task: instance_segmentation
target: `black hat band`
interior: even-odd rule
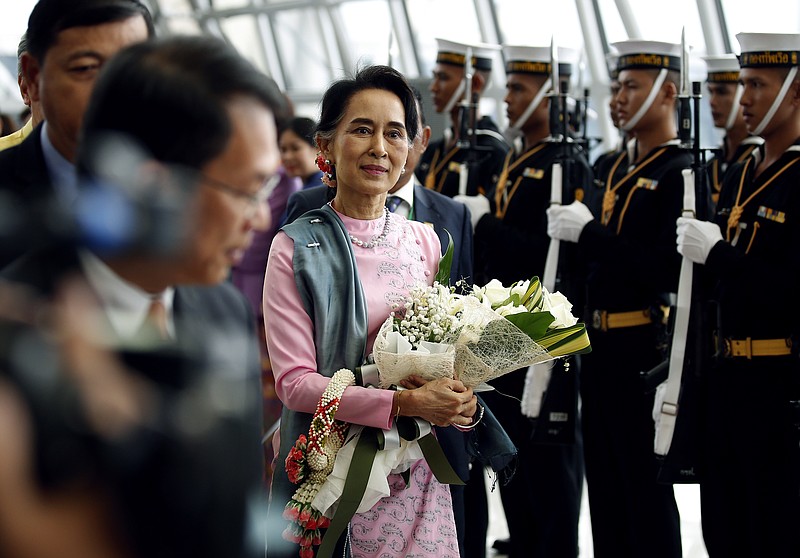
[[[437,54],[436,63],[454,65],[464,67],[466,60],[466,55],[458,53],[446,51],[439,51]],[[491,71],[492,59],[473,56],[472,61],[473,68],[480,70]]]
[[[680,57],[650,53],[633,53],[635,54],[620,55],[618,59],[617,68],[619,72],[626,69],[664,69],[680,71]]]
[[[745,52],[741,54],[739,58],[741,67],[791,67],[800,65],[800,52],[796,51],[756,51],[754,52]]]
[[[707,76],[707,82],[714,83],[738,83],[739,77],[739,71],[721,71],[717,72],[709,72]]]

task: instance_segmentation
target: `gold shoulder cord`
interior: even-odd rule
[[[436,176],[460,149],[458,147],[454,147],[442,160],[437,166],[436,162],[440,153],[440,149],[438,147],[435,153],[425,181],[425,187],[429,189],[434,189],[439,192],[441,192],[446,174],[445,172],[439,181],[438,186],[436,183]]]
[[[664,147],[648,158],[612,186],[612,181],[615,173],[622,161],[627,155],[625,152],[621,153],[615,162],[608,176],[606,184],[606,192],[604,193],[602,210],[601,223],[607,226],[613,214],[616,202],[616,191],[631,178],[637,174],[645,167],[668,149]],[[628,200],[631,198],[629,194]]]
[[[800,157],[790,161],[775,174],[748,197],[744,202],[740,203],[744,183],[747,171],[753,158],[747,160],[742,171],[735,203],[731,209],[727,224],[726,237],[727,242],[731,242],[731,230],[738,227],[741,216],[746,205],[756,196],[768,186],[779,176],[790,167],[796,163]]]
[[[497,182],[497,187],[495,196],[496,206],[496,217],[503,219],[511,200],[516,192],[522,177],[518,177],[511,189],[510,192],[506,186],[510,172],[514,170],[547,145],[543,143],[531,149],[518,158],[514,163],[510,164],[510,159],[513,154],[513,150],[507,154],[503,170]]]
[[[720,166],[719,159],[714,159],[712,162],[712,187],[715,192],[711,195],[718,197],[721,190],[721,183],[719,177],[719,168]]]
[[[437,148],[432,159],[432,161],[425,179],[425,187],[428,189],[433,189],[435,185],[435,168],[440,152],[439,148]]]

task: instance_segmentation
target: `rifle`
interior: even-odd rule
[[[478,187],[475,182],[478,169],[484,158],[480,157],[481,151],[488,153],[490,148],[478,145],[476,132],[477,114],[479,99],[478,94],[472,91],[473,72],[472,57],[472,48],[468,47],[466,53],[464,82],[465,80],[464,97],[459,106],[459,134],[455,145],[460,149],[466,151],[464,162],[460,164],[458,194],[474,196],[479,194]]]
[[[558,205],[562,203],[564,186],[563,177],[566,170],[568,177],[569,148],[567,134],[567,124],[568,118],[566,94],[562,100],[557,50],[551,38],[551,87],[549,111],[549,122],[551,139],[559,143],[558,155],[556,161],[551,168],[551,192],[550,205]],[[560,241],[556,239],[551,239],[548,249],[544,267],[542,285],[551,292],[555,292],[555,284],[557,272],[560,248]]]
[[[703,300],[695,275],[695,264],[687,258],[682,259],[668,366],[668,376],[664,385],[664,396],[660,407],[654,442],[654,451],[662,461],[659,478],[663,482],[697,482],[698,471],[695,465],[699,441],[696,432],[688,425],[697,409],[697,376],[704,353],[704,343],[696,342],[687,350],[690,329],[700,336],[705,331],[702,308]],[[679,130],[682,145],[693,152],[692,168],[683,170],[684,184],[683,216],[692,218],[705,217],[706,186],[704,157],[699,145],[700,137],[699,119],[700,83],[694,81],[690,95],[688,77],[688,54],[683,36],[682,39],[681,87],[679,113],[681,120]],[[684,368],[693,372],[684,376]],[[676,430],[681,430],[680,436],[675,437]],[[676,421],[680,410],[681,422]],[[691,381],[695,385],[686,389]],[[694,128],[694,139],[690,136]]]
[[[534,443],[548,443],[565,444],[574,443],[575,419],[577,412],[577,380],[575,371],[570,371],[570,366],[566,361],[556,362],[548,378],[541,382],[541,377],[537,378],[537,365],[530,366],[526,374],[526,386],[530,386],[529,398],[542,402],[537,420],[534,432]],[[566,91],[562,93],[560,85],[557,50],[551,39],[551,63],[549,120],[551,141],[558,143],[558,152],[551,168],[551,193],[550,204],[561,204],[564,191],[564,176],[569,177],[569,167],[571,143],[568,137],[567,123],[569,115],[566,100]],[[551,238],[544,266],[542,285],[551,292],[555,291],[561,241]],[[573,366],[580,366],[577,361]],[[539,375],[544,372],[539,368]],[[560,417],[557,421],[554,417]]]

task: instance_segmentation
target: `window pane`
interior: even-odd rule
[[[467,42],[481,42],[482,39],[473,2],[465,0],[440,0],[433,2],[426,0],[407,0],[408,11],[411,16],[411,23],[418,46],[422,65],[419,72],[423,76],[429,76],[435,62],[437,49],[436,38],[444,38],[456,41]],[[423,18],[419,16],[425,14]]]
[[[237,49],[240,53],[262,71],[266,72],[267,70],[261,41],[258,35],[258,31],[255,18],[250,15],[238,16],[221,19],[221,26],[226,37]]]
[[[383,0],[371,0],[367,1],[343,3],[340,7],[341,20],[344,27],[342,31],[354,62],[360,67],[373,64],[388,64],[389,58],[389,42],[392,30],[391,23],[391,17],[387,2]],[[395,58],[392,63],[398,70],[402,71]]]
[[[251,4],[250,0],[209,0],[209,3],[213,9],[240,8]]]
[[[800,4],[795,0],[759,0],[757,9],[754,9],[753,5],[735,0],[722,0],[726,21],[730,35],[731,45],[735,53],[740,53],[739,44],[734,35],[741,32],[796,33],[800,32]]]
[[[630,38],[645,38],[650,40],[674,43],[680,43],[682,29],[685,29],[686,41],[690,48],[691,57],[690,62],[691,79],[703,79],[705,75],[705,67],[699,57],[706,55],[706,46],[697,8],[697,0],[671,0],[668,10],[654,10],[652,0],[628,0],[640,37],[628,37],[614,0],[600,0],[599,4],[608,42],[612,43]]]
[[[681,30],[685,27],[686,39],[695,53],[705,52],[705,44],[698,13],[696,0],[671,0],[668,9],[655,9],[652,0],[628,0],[632,12],[635,16],[639,29],[640,37],[627,37],[618,15],[613,16],[620,22],[618,29],[607,27],[608,39],[611,42],[632,38],[645,38],[650,40],[679,43],[681,39]],[[615,4],[612,0],[605,0],[600,2],[603,15],[604,23],[609,23],[614,19],[609,15],[611,11],[617,12]]]
[[[598,0],[598,4],[603,26],[605,31],[607,41],[610,43],[627,39],[628,37],[614,0]]]
[[[287,91],[308,91],[315,92],[324,91],[332,80],[331,65],[326,57],[327,49],[322,40],[322,33],[319,27],[316,11],[311,9],[281,11],[276,14],[274,27],[282,61],[287,80]],[[338,67],[338,56],[333,52],[335,63]]]
[[[520,2],[516,0],[497,0],[496,4],[499,23],[505,44],[535,46],[549,46],[552,35],[557,45],[565,47],[580,48],[583,44],[583,37],[575,3],[566,1],[552,1]]]

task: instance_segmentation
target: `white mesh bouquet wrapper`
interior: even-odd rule
[[[379,370],[380,382],[380,387],[387,388],[392,385],[398,385],[400,381],[410,375],[417,375],[427,380],[433,380],[443,377],[453,378],[453,373],[456,353],[454,345],[447,343],[432,343],[422,342],[418,349],[412,349],[410,343],[400,334],[393,330],[393,318],[389,317],[381,327],[375,340],[373,355]]]
[[[379,370],[381,387],[387,387],[410,375],[416,374],[430,380],[444,377],[460,379],[467,387],[474,387],[482,383],[523,367],[552,359],[545,349],[536,343],[524,332],[473,297],[466,296],[459,300],[463,306],[459,319],[459,326],[440,343],[427,344],[423,342],[418,350],[410,350],[410,344],[404,347],[402,336],[392,331],[392,317],[388,318],[381,328],[376,339],[373,354]],[[432,353],[430,349],[441,350],[445,347],[444,352]]]

